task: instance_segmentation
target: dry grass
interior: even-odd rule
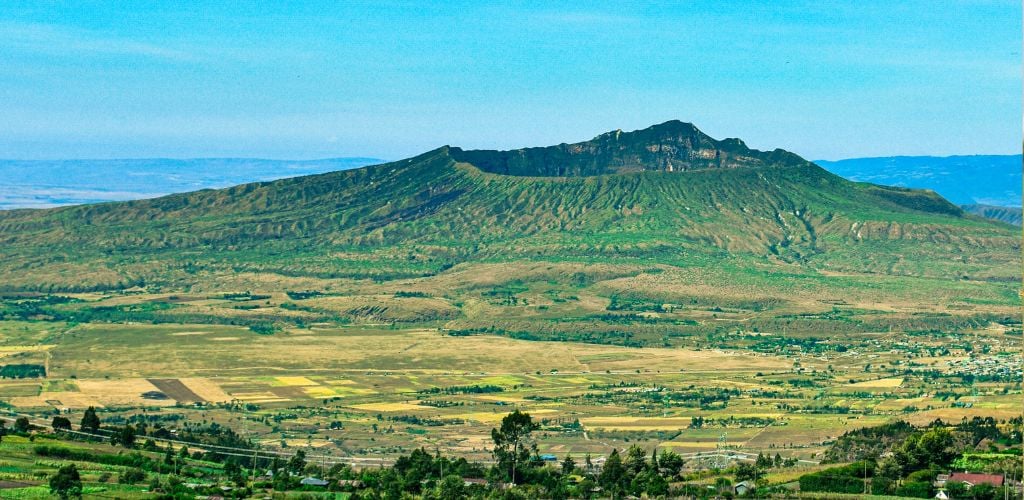
[[[887,378],[875,380],[870,380],[849,384],[849,387],[860,388],[895,388],[901,386],[904,380],[901,376],[894,378]]]
[[[790,364],[782,358],[712,350],[640,348],[558,342],[536,342],[489,336],[452,337],[427,329],[391,330],[364,327],[302,330],[261,337],[242,328],[222,326],[199,328],[194,325],[139,325],[93,324],[80,327],[77,334],[52,349],[51,376],[170,378],[216,376],[265,376],[278,371],[283,378],[280,385],[318,386],[301,375],[323,374],[335,378],[342,374],[378,371],[431,374],[487,373],[498,377],[556,370],[562,373],[649,370],[665,372],[721,372],[766,371],[787,368]],[[176,333],[210,330],[212,335],[176,335]],[[215,341],[226,333],[237,342]]]
[[[407,411],[424,410],[430,408],[413,403],[397,402],[381,402],[379,403],[368,403],[351,405],[348,407],[361,410],[387,412]]]
[[[653,431],[665,430],[670,431],[684,429],[690,425],[691,418],[687,417],[679,418],[674,418],[614,416],[616,417],[592,417],[580,419],[581,424],[587,429],[616,430]]]
[[[86,394],[79,392],[44,392],[37,396],[11,398],[10,403],[15,406],[25,408],[35,408],[48,407],[65,408],[79,410],[92,406],[97,407],[105,406],[96,398],[92,395]]]
[[[223,402],[230,401],[231,397],[215,382],[207,378],[181,378],[180,381],[193,392],[209,402]]]
[[[126,378],[105,380],[99,379],[83,379],[78,381],[80,393],[97,401],[104,406],[172,406],[176,403],[173,399],[157,400],[143,398],[142,393],[160,390],[148,380],[140,378]]]

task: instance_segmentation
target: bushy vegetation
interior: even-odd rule
[[[41,365],[31,364],[10,364],[0,367],[0,378],[14,378],[18,379],[25,378],[40,378],[46,376],[45,367]]]
[[[1021,421],[1019,417],[1006,422],[999,422],[991,418],[975,417],[950,426],[938,421],[925,428],[917,428],[900,421],[876,427],[860,429],[846,433],[826,452],[826,458],[835,461],[844,461],[855,455],[861,457],[859,461],[805,475],[800,478],[801,490],[843,493],[861,493],[869,490],[876,494],[886,494],[930,499],[935,493],[934,481],[939,474],[960,470],[983,473],[1019,475]],[[983,440],[991,442],[992,447],[1004,450],[1000,453],[977,454],[965,451]],[[991,488],[983,487],[971,493],[971,498],[993,498],[988,495],[1002,495]],[[964,493],[959,485],[951,485],[950,492]]]

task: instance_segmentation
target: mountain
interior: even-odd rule
[[[934,157],[928,156],[906,156],[850,159],[837,161],[818,160],[814,162],[836,174],[852,180],[879,184],[933,190],[957,205],[980,204],[1013,207],[1020,207],[1022,198],[1022,155],[974,155],[969,156]]]
[[[162,289],[185,289],[240,279],[278,288],[303,286],[362,287],[399,280],[430,279],[439,293],[451,293],[480,278],[472,271],[500,263],[506,271],[548,262],[551,281],[594,283],[622,276],[637,276],[659,266],[679,272],[716,273],[707,293],[720,293],[735,285],[737,293],[779,301],[821,298],[815,287],[828,287],[838,295],[852,277],[975,281],[982,287],[1019,281],[1019,237],[1010,227],[970,215],[933,192],[850,182],[788,151],[753,151],[737,139],[713,140],[689,124],[674,121],[633,132],[612,131],[582,143],[508,151],[468,151],[446,146],[409,159],[367,167],[148,199],[38,210],[0,211],[0,283],[8,290],[97,290],[144,286]],[[888,280],[883,287],[905,287]]]
[[[732,138],[718,141],[706,135],[691,124],[673,120],[647,129],[625,133],[619,130],[602,134],[589,141],[572,144],[504,151],[464,151],[459,148],[450,148],[449,153],[456,161],[471,164],[484,171],[498,174],[522,176],[587,176],[646,171],[678,172],[722,168],[781,166],[800,166],[808,162],[796,155],[780,149],[767,153],[750,149],[739,139]]]
[[[382,162],[378,159],[353,157],[303,161],[223,158],[195,159],[45,160],[0,160],[0,210],[18,208],[41,208],[77,204],[152,198],[172,193],[211,188],[220,188],[255,181],[265,181],[353,168]]]
[[[961,208],[966,212],[991,219],[1018,226],[1022,226],[1022,209],[1019,207],[1011,207],[997,206],[978,204],[961,205]]]

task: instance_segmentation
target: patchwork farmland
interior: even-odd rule
[[[836,437],[852,429],[876,425],[898,418],[924,424],[938,418],[950,421],[977,415],[1012,418],[1019,386],[996,378],[964,384],[963,363],[991,360],[992,366],[1010,369],[1020,339],[985,327],[958,334],[928,334],[910,338],[876,333],[848,334],[849,343],[861,348],[834,350],[720,348],[686,343],[670,347],[635,347],[517,339],[485,334],[464,335],[441,326],[314,325],[263,335],[247,327],[211,324],[120,324],[114,323],[6,322],[2,349],[7,358],[47,364],[46,379],[0,379],[0,396],[15,412],[43,415],[56,411],[74,416],[93,406],[107,419],[121,420],[144,414],[148,419],[216,422],[232,427],[266,449],[309,449],[338,456],[394,458],[419,447],[446,449],[479,460],[489,460],[489,431],[513,408],[529,412],[545,429],[537,444],[543,453],[601,456],[630,444],[689,453],[729,449],[778,453],[814,462]],[[126,296],[107,300],[136,303],[148,298]],[[967,337],[984,355],[965,350]],[[756,334],[738,342],[759,343]]]

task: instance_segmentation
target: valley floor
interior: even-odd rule
[[[637,348],[567,342],[527,341],[485,334],[454,336],[440,328],[402,328],[391,326],[307,327],[264,335],[240,326],[200,324],[168,325],[35,322],[0,322],[6,340],[0,347],[6,365],[39,363],[45,367],[47,378],[0,379],[0,395],[11,413],[45,419],[56,411],[69,413],[74,422],[88,406],[99,408],[102,419],[119,422],[137,415],[173,429],[178,419],[226,425],[266,449],[301,450],[330,461],[388,460],[423,446],[479,460],[490,460],[490,431],[513,407],[528,412],[544,426],[537,445],[544,454],[598,457],[634,444],[686,454],[698,464],[700,455],[725,451],[779,454],[813,464],[831,441],[848,430],[903,418],[919,425],[939,418],[953,423],[974,415],[1008,419],[1020,414],[1019,338],[995,330],[913,336],[866,333],[853,338],[869,348],[816,352],[788,349],[772,354],[744,349],[665,347]]]

